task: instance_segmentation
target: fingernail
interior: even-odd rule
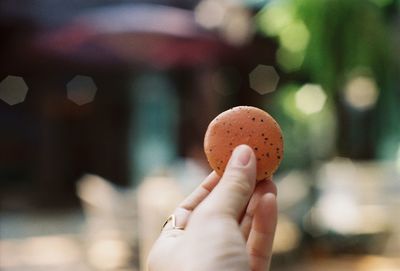
[[[265,194],[264,193],[263,197],[271,199],[276,200],[277,195],[271,192],[269,192]]]
[[[245,166],[249,163],[252,150],[248,146],[244,145],[239,145],[234,151],[232,156],[232,160],[233,164],[240,166]]]

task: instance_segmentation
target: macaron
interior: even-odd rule
[[[257,180],[270,179],[278,168],[283,158],[283,139],[281,130],[277,122],[266,112],[258,108],[249,106],[238,106],[221,113],[210,123],[205,134],[204,143],[204,150],[208,161],[212,169],[220,176],[222,176],[233,151],[238,145],[245,144],[252,148],[257,160]]]

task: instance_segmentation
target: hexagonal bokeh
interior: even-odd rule
[[[306,84],[300,88],[297,92],[295,96],[296,106],[300,111],[307,115],[309,115],[320,112],[323,108],[327,100],[327,96],[325,92],[321,86],[317,84]]]
[[[279,76],[274,67],[272,66],[262,65],[258,65],[249,75],[249,77],[250,87],[257,92],[262,95],[269,93],[270,93],[276,90],[279,80]]]
[[[25,82],[23,78],[18,76],[7,76],[5,79],[0,82],[0,99],[10,105],[14,105],[20,103],[22,103],[25,99],[28,91],[28,87]]]
[[[348,104],[354,108],[358,110],[367,110],[373,108],[378,100],[379,94],[378,86],[373,78],[366,76],[358,76],[353,78],[346,84],[345,89],[345,99]]]
[[[67,83],[67,98],[78,105],[83,105],[91,102],[94,100],[96,92],[97,92],[97,87],[95,83],[92,78],[88,76],[78,75],[72,79],[72,80]]]

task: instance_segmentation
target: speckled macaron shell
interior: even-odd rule
[[[204,150],[211,168],[215,170],[218,175],[222,176],[233,151],[236,146],[243,144],[249,145],[254,151],[257,161],[257,180],[269,179],[278,168],[283,156],[283,141],[281,129],[276,121],[266,112],[256,107],[244,106],[238,106],[224,112],[217,116],[209,125],[204,138]]]

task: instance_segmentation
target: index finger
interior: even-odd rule
[[[217,184],[220,178],[214,171],[210,174],[209,174],[203,182],[185,199],[184,199],[178,207],[178,208],[182,208],[189,211],[193,211],[207,196],[213,189]]]
[[[174,227],[184,229],[189,219],[189,217],[192,211],[207,197],[217,184],[220,178],[214,171],[208,175],[202,183],[188,196],[180,203],[173,213],[174,217]],[[166,223],[165,226],[166,230],[171,228],[169,224],[172,224],[172,220]]]

